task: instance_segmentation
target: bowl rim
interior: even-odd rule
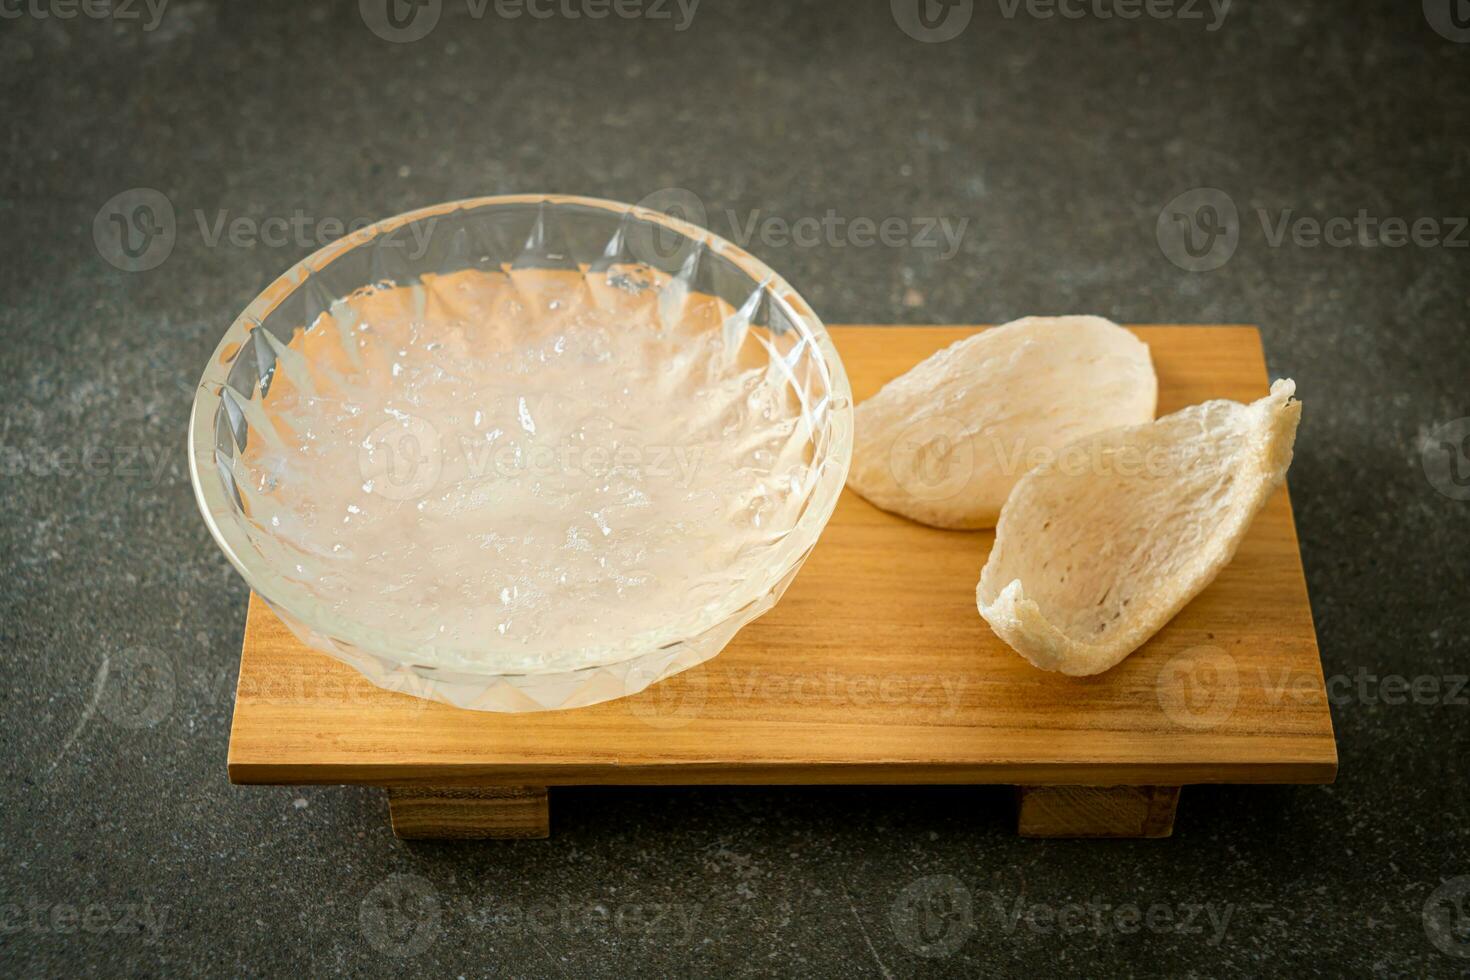
[[[238,314],[214,349],[197,386],[190,414],[188,466],[196,503],[214,541],[249,586],[275,611],[331,641],[349,643],[372,655],[416,669],[448,669],[488,677],[528,676],[594,670],[637,659],[649,649],[541,669],[487,670],[484,665],[462,659],[464,648],[451,644],[426,646],[426,656],[378,645],[381,634],[293,593],[300,592],[267,564],[235,523],[215,517],[234,508],[215,460],[214,429],[230,370],[255,329],[312,274],[341,256],[411,222],[463,210],[513,205],[588,207],[666,227],[730,261],[757,282],[820,355],[830,394],[828,458],[836,462],[821,468],[805,509],[782,543],[781,558],[760,589],[736,590],[699,628],[673,642],[689,641],[735,616],[779,583],[804,560],[832,516],[851,465],[854,428],[852,392],[845,368],[825,326],[801,295],[762,260],[709,230],[654,209],[590,196],[533,193],[465,198],[403,212],[358,229],[314,251],[274,279]],[[624,638],[623,646],[636,645],[646,631]]]

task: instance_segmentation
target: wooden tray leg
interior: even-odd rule
[[[1029,837],[1162,838],[1171,836],[1180,790],[1179,786],[1130,786],[1108,787],[1071,786],[1019,786],[1018,834]]]
[[[549,837],[549,809],[547,787],[494,787],[472,788],[422,787],[389,787],[388,792],[390,819],[395,836],[405,839],[428,839],[545,838]]]

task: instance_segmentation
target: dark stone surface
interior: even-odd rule
[[[489,975],[818,974],[1463,974],[1470,964],[1432,944],[1425,919],[1470,871],[1469,708],[1453,677],[1470,672],[1470,504],[1425,476],[1424,458],[1447,473],[1436,425],[1470,415],[1466,232],[1450,219],[1470,211],[1470,46],[1437,34],[1418,2],[1236,3],[1214,31],[1206,19],[1041,19],[999,0],[976,0],[974,19],[954,41],[922,44],[901,32],[885,3],[700,4],[686,31],[667,19],[475,18],[456,0],[422,41],[392,45],[372,35],[353,3],[168,3],[160,22],[41,18],[46,0],[0,22],[0,219],[8,237],[0,272],[1,484],[0,973]],[[1097,312],[1125,322],[1259,322],[1274,374],[1294,376],[1307,408],[1291,482],[1327,674],[1431,678],[1437,704],[1386,704],[1373,681],[1337,688],[1341,778],[1330,788],[1187,788],[1173,840],[1135,844],[1016,840],[1003,791],[975,789],[557,791],[552,841],[478,846],[403,844],[391,838],[380,793],[355,789],[231,788],[223,768],[246,589],[210,540],[191,500],[183,448],[192,388],[220,333],[263,285],[316,246],[210,241],[217,217],[369,219],[446,199],[503,192],[567,191],[633,201],[669,185],[697,193],[720,234],[754,215],[968,220],[959,254],[918,246],[751,243],[833,322],[996,322],[1031,312]],[[1187,273],[1164,257],[1155,224],[1167,201],[1201,185],[1225,191],[1239,209],[1239,249],[1215,272]],[[172,254],[151,272],[120,272],[93,246],[93,219],[109,197],[138,186],[162,192],[178,215]],[[1460,247],[1272,244],[1256,209],[1269,216],[1432,218]],[[973,933],[935,931],[958,948],[927,958],[891,911],[912,884],[972,900]],[[1009,918],[1036,906],[1035,922],[1080,902],[1231,916],[1222,936],[1162,925],[1127,934],[1112,913],[1083,912],[1067,934]],[[436,919],[415,959],[386,956],[374,909],[392,901]],[[120,702],[120,664],[164,694],[156,717]],[[1442,945],[1470,954],[1470,921]]]

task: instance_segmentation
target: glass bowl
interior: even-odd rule
[[[646,208],[587,198],[537,195],[472,199],[416,210],[357,231],[309,256],[264,290],[231,325],[202,375],[190,421],[190,471],[199,507],[216,542],[249,584],[305,644],[350,664],[379,687],[475,710],[524,711],[577,707],[627,695],[717,655],[739,628],[772,607],[794,577],[830,517],[846,477],[852,449],[852,392],[824,325],[795,291],[755,257],[701,228]]]

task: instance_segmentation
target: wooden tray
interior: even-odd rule
[[[394,832],[406,837],[522,837],[548,834],[547,786],[598,784],[857,784],[982,783],[1020,786],[1019,830],[1037,836],[1167,836],[1181,785],[1193,783],[1322,783],[1336,776],[1335,742],[1288,495],[1283,489],[1260,514],[1231,567],[1146,646],[1104,676],[1079,679],[1038,671],[1004,645],[977,614],[974,589],[993,535],[931,529],[888,514],[845,492],[817,547],[777,608],[744,629],[720,656],[633,697],[577,710],[511,715],[467,711],[379,690],[346,665],[301,645],[256,596],[250,599],[228,761],[233,783],[378,785],[388,787]],[[1247,401],[1265,394],[1268,384],[1259,333],[1247,326],[1150,326],[1135,329],[1150,346],[1160,380],[1160,415],[1215,396]],[[859,401],[937,349],[980,329],[971,327],[848,327],[831,330]]]

